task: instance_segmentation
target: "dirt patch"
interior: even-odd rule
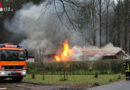
[[[12,84],[8,87],[11,87],[7,90],[18,90],[16,89],[21,90],[86,90],[86,88],[82,88],[77,86],[72,85],[74,86],[66,85],[55,85],[49,84],[51,85],[47,84],[48,85],[44,84],[36,84],[32,83],[34,84],[24,83],[14,83],[16,84]]]

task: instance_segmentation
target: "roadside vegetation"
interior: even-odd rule
[[[64,62],[66,63],[62,62],[51,62],[37,63],[39,62],[31,63],[27,63],[28,71],[28,73],[32,73],[32,72],[40,74],[41,73],[42,73],[44,69],[44,72],[48,75],[56,75],[61,73],[64,69],[65,67],[66,69],[66,70],[69,74],[76,75],[86,75],[86,74],[88,75],[97,73],[100,74],[113,74],[122,73],[124,72],[123,67],[123,60],[98,60],[96,61],[84,61]]]
[[[39,83],[52,84],[60,84],[75,85],[86,85],[93,86],[94,84],[101,85],[106,84],[117,81],[124,79],[124,75],[120,74],[115,74],[99,75],[98,79],[97,77],[96,79],[94,75],[68,75],[68,80],[63,81],[61,80],[62,76],[60,75],[45,75],[45,80],[42,79],[42,75],[38,74],[36,74],[35,79],[32,79],[31,74],[28,74],[24,79],[23,81]]]
[[[49,84],[69,84],[71,85],[76,84],[88,85],[92,85],[96,84],[97,85],[101,85],[116,81],[124,79],[123,71],[123,61],[121,60],[98,60],[96,61],[86,61],[68,62],[51,62],[41,63],[43,64],[36,62],[38,63],[27,63],[28,69],[28,74],[24,79],[24,81],[35,82],[37,82]]]

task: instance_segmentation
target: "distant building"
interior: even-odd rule
[[[101,60],[110,59],[119,59],[123,60],[124,59],[129,58],[129,55],[125,53],[125,51],[118,47],[115,47],[111,44],[107,44],[109,45],[103,48],[100,48],[92,46],[85,47],[75,46],[70,50],[73,51],[73,55],[71,57],[73,62],[74,61],[80,61],[95,60],[99,60],[103,59]],[[39,57],[43,59],[41,60],[48,61],[55,61],[54,57],[56,54],[57,53],[53,51],[49,51],[45,53],[40,54],[43,55]],[[37,59],[34,61],[38,61],[39,59],[34,58]],[[39,58],[38,56],[37,54],[37,58]]]
[[[122,50],[112,50],[114,51],[106,50],[85,50],[87,51],[82,51],[83,53],[82,58],[87,60],[88,59],[94,58],[97,59],[102,59],[100,58],[105,59],[124,59],[128,57],[128,55]]]

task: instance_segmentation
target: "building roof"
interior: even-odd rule
[[[83,56],[92,56],[96,55],[105,56],[113,56],[119,53],[120,52],[122,52],[125,56],[125,52],[119,47],[115,47],[110,43],[105,46],[101,48],[94,46],[84,46],[83,48],[76,46],[76,48],[77,48],[81,51]]]
[[[113,56],[120,52],[122,52],[122,50],[112,50],[114,51],[106,50],[83,50],[82,53],[83,51],[83,56],[92,56],[96,55],[107,56]]]

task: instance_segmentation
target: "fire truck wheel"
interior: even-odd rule
[[[20,77],[14,77],[11,79],[15,82],[21,82],[23,78],[22,76]]]

